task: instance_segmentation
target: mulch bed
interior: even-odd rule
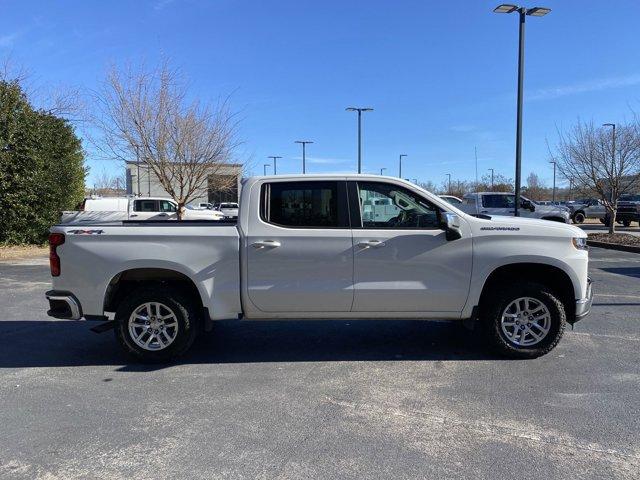
[[[588,235],[588,239],[593,240],[598,242],[609,243],[624,245],[635,245],[640,246],[640,236],[635,236],[623,233],[616,233],[612,234],[604,233],[594,233]]]
[[[595,247],[606,248],[635,253],[640,253],[640,237],[622,233],[616,233],[612,235],[605,233],[595,233],[591,234],[588,234],[588,245]]]

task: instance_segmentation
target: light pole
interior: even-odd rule
[[[612,177],[615,173],[615,155],[616,133],[616,123],[605,123],[602,127],[612,127],[612,160],[611,167]],[[613,206],[614,200],[614,195],[613,188],[611,188],[611,202]]]
[[[302,162],[303,167],[302,172],[304,175],[306,172],[306,144],[310,144],[315,143],[312,141],[296,141],[293,143],[297,143],[302,145],[302,158],[303,164]]]
[[[407,157],[407,154],[400,154],[399,157],[399,178],[402,178],[402,161],[403,157]]]
[[[365,107],[347,107],[345,111],[356,111],[358,115],[357,114],[358,122],[358,173],[361,173],[362,168],[361,143],[361,120],[362,112],[373,111],[373,108]]]
[[[384,170],[388,169],[386,168],[381,168],[380,171],[380,175],[383,175]]]
[[[271,166],[269,165],[271,164],[263,164],[263,173],[265,177],[267,174],[267,167]]]
[[[447,192],[450,196],[451,192],[451,174],[449,173],[445,174],[448,176],[448,192]]]
[[[526,16],[542,17],[549,13],[551,10],[545,7],[537,7],[529,8],[508,4],[502,4],[494,9],[494,13],[509,13],[518,12],[519,16],[519,39],[518,62],[517,101],[516,148],[515,183],[515,216],[519,216],[520,191],[521,187],[521,163],[522,141],[522,121],[523,99],[524,56],[524,46],[525,22]]]
[[[552,202],[555,206],[556,192],[556,162],[554,161],[550,161],[549,163],[553,164],[553,183],[552,198]]]
[[[273,163],[274,175],[277,175],[277,159],[281,159],[283,157],[279,156],[269,156],[267,157],[273,160]]]
[[[487,169],[491,171],[491,191],[493,191],[494,185],[494,169],[492,168]]]
[[[135,147],[136,153],[137,178],[137,196],[141,196],[140,189],[140,168],[139,151],[139,147],[136,143]]]

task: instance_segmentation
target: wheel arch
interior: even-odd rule
[[[567,318],[572,318],[574,308],[575,310],[575,293],[573,281],[569,275],[560,267],[548,264],[540,263],[521,262],[502,265],[494,269],[488,276],[483,285],[478,304],[482,310],[495,288],[502,284],[509,283],[513,284],[514,279],[525,279],[529,281],[537,281],[553,290],[558,296],[559,300],[564,304],[566,310]]]
[[[203,297],[196,284],[190,277],[183,273],[169,268],[145,267],[137,267],[123,270],[112,277],[109,282],[104,296],[103,305],[104,311],[115,311],[118,305],[126,295],[134,289],[149,284],[158,284],[165,285],[169,288],[180,288],[195,301],[199,310],[206,309]]]

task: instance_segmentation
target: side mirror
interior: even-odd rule
[[[445,231],[445,236],[448,241],[459,239],[462,237],[460,230],[460,220],[459,216],[453,213],[447,212],[442,212],[442,225]]]
[[[528,200],[523,200],[522,203],[522,208],[530,210],[532,212],[536,211],[535,210],[535,207],[533,203]]]

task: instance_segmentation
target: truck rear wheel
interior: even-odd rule
[[[534,282],[527,282],[522,284],[506,287],[486,301],[484,320],[489,339],[491,343],[499,353],[512,358],[536,358],[549,352],[557,345],[563,334],[566,323],[566,315],[564,306],[554,293],[542,285]]]
[[[171,287],[163,285],[144,287],[134,291],[121,302],[115,314],[116,323],[115,334],[117,339],[126,351],[141,360],[149,362],[162,362],[179,356],[186,352],[193,343],[197,335],[199,322],[197,310],[191,298],[180,290],[172,291]]]

